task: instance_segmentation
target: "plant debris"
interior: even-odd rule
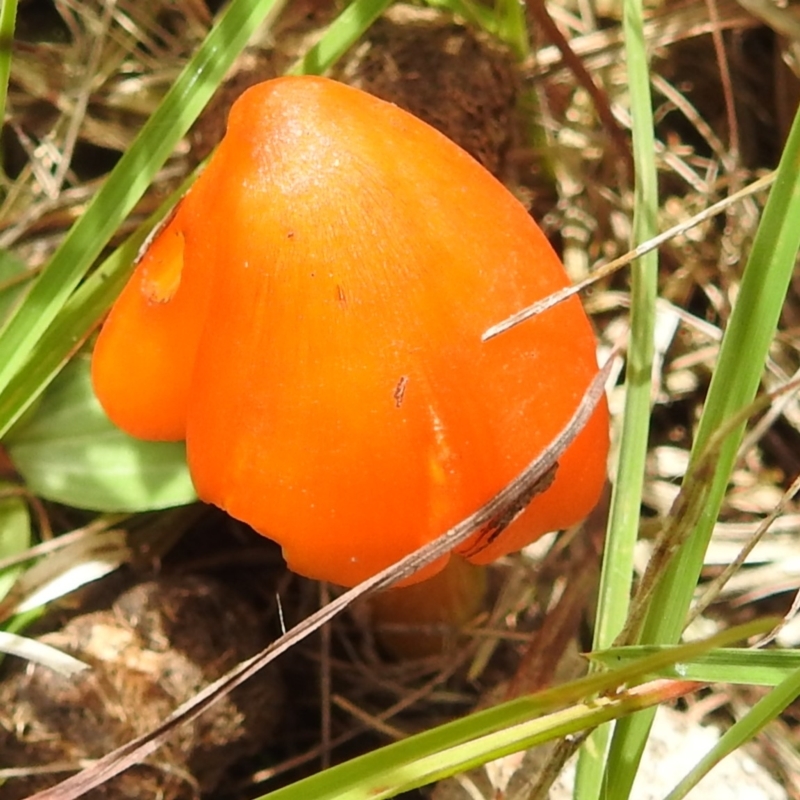
[[[76,616],[60,630],[40,639],[91,664],[91,669],[67,678],[43,666],[20,665],[0,685],[0,751],[4,754],[0,800],[18,800],[53,783],[156,725],[185,700],[266,645],[263,618],[251,603],[217,580],[197,575],[158,578],[136,585],[119,596],[109,609]],[[168,744],[146,762],[109,781],[89,796],[110,799],[159,795],[167,800],[193,798],[216,787],[232,763],[269,745],[279,725],[284,692],[278,669],[268,668],[194,722],[178,728]]]

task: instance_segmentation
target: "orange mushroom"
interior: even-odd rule
[[[231,109],[226,135],[206,169],[145,252],[101,331],[92,361],[95,391],[112,420],[136,437],[187,440],[188,463],[199,495],[281,544],[289,566],[298,573],[342,585],[354,585],[429,541],[480,507],[523,469],[569,420],[596,371],[595,337],[578,299],[572,299],[493,340],[482,343],[481,334],[492,325],[567,284],[565,270],[540,229],[506,189],[455,144],[410,114],[360,91],[321,77],[292,77],[268,81],[246,91]],[[560,461],[553,483],[493,542],[470,540],[458,550],[474,563],[486,563],[522,547],[542,534],[580,521],[597,502],[605,477],[608,411],[602,403]],[[446,557],[413,577],[418,580],[443,568]]]

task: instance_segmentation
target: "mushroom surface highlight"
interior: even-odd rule
[[[566,272],[544,235],[515,197],[459,147],[409,113],[360,91],[321,77],[286,77],[253,86],[233,105],[224,139],[205,170],[145,252],[100,333],[93,359],[93,385],[110,418],[134,436],[158,439],[186,439],[189,465],[199,495],[281,544],[291,570],[349,587],[436,537],[484,504],[540,453],[571,416],[597,370],[594,331],[576,297],[490,341],[480,341],[485,329],[567,284]],[[492,542],[467,541],[459,550],[475,563],[486,563],[522,547],[542,534],[580,521],[596,503],[605,479],[609,415],[603,402],[561,459],[553,483]],[[443,567],[444,558],[413,577],[419,580]]]

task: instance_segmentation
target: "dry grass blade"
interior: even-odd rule
[[[743,30],[760,25],[759,19],[743,9],[744,3],[739,3],[734,0],[721,0],[717,4],[717,20],[710,20],[705,0],[689,0],[689,2],[677,4],[664,4],[662,11],[647,19],[644,28],[644,39],[651,51],[693,38],[709,34],[715,30]],[[595,30],[570,40],[571,49],[582,61],[591,75],[620,61],[622,48],[622,34],[619,26],[605,30]],[[567,67],[558,48],[553,45],[542,49],[536,55],[535,62],[529,65],[531,77],[551,77],[562,71],[567,72]]]
[[[595,80],[579,58],[574,53],[568,41],[551,17],[543,0],[527,0],[527,7],[535,20],[562,55],[563,60],[577,80],[590,96],[597,114],[605,128],[625,167],[629,176],[634,175],[633,155],[626,136],[613,114],[607,94]]]
[[[790,382],[774,392],[762,396],[727,420],[711,437],[693,467],[691,490],[684,489],[676,498],[657,541],[631,607],[632,609],[625,627],[615,641],[615,646],[630,644],[637,635],[649,602],[658,586],[657,577],[679,548],[692,534],[707,501],[711,475],[716,467],[719,450],[736,427],[769,404],[779,394],[797,391],[800,386],[800,379]],[[731,577],[726,572],[724,581]]]
[[[738,554],[704,590],[702,595],[695,603],[689,614],[687,625],[702,614],[718,598],[728,580],[739,570],[778,517],[784,514],[790,503],[800,489],[800,476],[793,481],[789,488],[783,495],[780,502],[761,522]],[[780,631],[796,613],[796,606],[800,601],[799,593],[792,608],[785,616],[782,622],[759,642],[758,646],[763,647],[776,638]]]
[[[0,652],[16,656],[45,666],[65,676],[70,676],[88,668],[87,664],[51,646],[39,641],[0,630]]]
[[[72,545],[50,553],[49,557],[41,560],[24,572],[0,604],[0,621],[4,621],[14,614],[39,607],[111,572],[130,559],[130,553],[124,531],[114,529],[81,537],[73,541]]]
[[[29,800],[73,800],[147,757],[161,746],[175,727],[194,719],[209,707],[302,639],[317,630],[359,598],[397,583],[448,552],[454,547],[479,531],[493,531],[506,525],[526,506],[543,480],[556,468],[558,460],[587,422],[604,393],[604,388],[614,360],[613,353],[590,385],[575,412],[565,427],[547,448],[513,481],[479,510],[435,540],[342,595],[300,623],[259,654],[239,665],[224,676],[201,691],[189,702],[180,707],[155,730],[134,740],[103,757],[96,764],[55,786],[32,796]]]
[[[73,546],[81,546],[81,540],[92,537],[107,530],[124,521],[130,515],[122,514],[101,517],[85,526],[51,539],[47,539],[21,552],[0,559],[0,571],[11,567],[28,562],[40,557],[44,557]]]
[[[722,212],[741,200],[769,187],[775,181],[775,172],[755,181],[743,189],[716,203],[682,223],[674,226],[618,258],[596,269],[588,278],[557,292],[518,312],[488,329],[483,333],[482,340],[487,341],[558,304],[626,266],[636,259],[656,249],[669,240],[680,235]]]

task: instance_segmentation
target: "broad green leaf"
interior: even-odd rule
[[[128,436],[109,421],[94,395],[91,385],[88,357],[80,356],[74,360],[52,384],[31,416],[21,422],[8,437],[7,444],[10,457],[32,491],[44,498],[77,507],[102,511],[145,511],[190,503],[196,499],[186,463],[184,443],[143,442]]]

